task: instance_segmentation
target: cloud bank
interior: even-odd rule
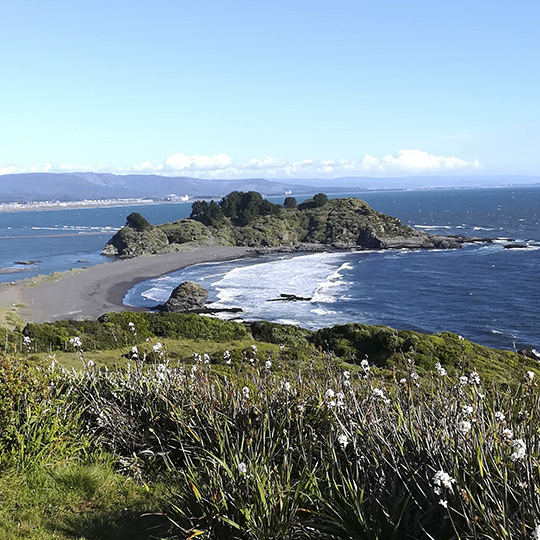
[[[41,172],[110,172],[118,174],[136,173],[187,176],[206,178],[220,178],[224,179],[257,177],[272,178],[330,178],[342,176],[400,176],[459,172],[470,172],[482,168],[478,161],[470,162],[457,157],[439,156],[417,149],[403,149],[393,154],[377,157],[366,154],[359,160],[338,159],[320,160],[305,159],[297,161],[289,161],[271,156],[235,162],[229,155],[224,153],[213,155],[188,155],[179,152],[168,156],[162,163],[154,164],[147,160],[129,167],[118,167],[65,164],[58,165],[46,163],[41,166],[21,167],[14,165],[7,165],[0,168],[0,175],[18,173]]]

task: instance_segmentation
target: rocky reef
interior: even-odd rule
[[[191,217],[156,226],[149,225],[141,216],[129,216],[127,224],[110,239],[103,251],[103,255],[126,257],[179,251],[194,246],[207,245],[227,245],[255,247],[270,250],[312,250],[333,248],[338,249],[434,249],[459,248],[463,243],[488,240],[468,237],[431,235],[403,224],[399,219],[373,210],[365,201],[355,198],[328,199],[321,193],[297,206],[288,202],[287,206],[283,207],[270,203],[254,192],[245,193],[233,192],[218,203],[199,201],[194,203]]]

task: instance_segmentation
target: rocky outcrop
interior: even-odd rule
[[[353,198],[333,199],[320,206],[305,204],[298,208],[283,208],[276,213],[256,216],[246,225],[239,225],[237,220],[222,216],[218,224],[213,226],[194,219],[185,219],[141,230],[127,226],[118,231],[105,247],[103,254],[124,257],[183,250],[185,246],[210,245],[230,245],[256,247],[269,250],[316,251],[327,249],[454,249],[468,242],[487,241],[483,239],[454,236],[430,235],[403,224],[399,219],[373,210],[364,200]]]
[[[177,286],[172,292],[169,299],[167,301],[161,308],[162,311],[171,312],[187,312],[199,310],[204,306],[208,296],[208,291],[198,284],[192,281],[186,281]]]
[[[167,236],[162,230],[157,227],[141,230],[133,228],[129,226],[125,226],[112,237],[107,243],[102,254],[108,256],[119,256],[125,258],[135,257],[140,255],[158,253],[164,250],[169,244]]]

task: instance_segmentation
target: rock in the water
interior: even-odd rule
[[[525,249],[529,247],[528,244],[518,243],[511,243],[503,246],[504,249]]]
[[[538,361],[540,361],[540,355],[536,350],[531,347],[525,347],[517,351],[518,353],[519,354],[531,359]]]
[[[170,297],[162,307],[162,311],[173,312],[183,312],[197,310],[201,309],[205,303],[208,296],[208,291],[198,284],[192,281],[186,281],[177,286],[172,292]]]
[[[307,297],[302,297],[292,294],[285,293],[281,293],[280,298],[270,299],[267,301],[311,301],[311,298]]]

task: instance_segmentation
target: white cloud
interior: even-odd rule
[[[181,153],[175,153],[168,157],[163,164],[162,170],[171,171],[205,171],[222,170],[231,164],[231,158],[226,154],[224,153],[212,156],[206,155],[195,155],[191,156]]]
[[[308,158],[296,161],[289,161],[281,158],[270,156],[234,162],[229,155],[224,153],[213,155],[187,155],[183,153],[175,153],[167,157],[162,163],[155,165],[149,160],[127,167],[111,167],[103,165],[93,167],[89,165],[57,164],[46,163],[40,166],[35,166],[19,168],[11,164],[0,169],[0,174],[32,172],[113,172],[118,174],[139,173],[150,173],[168,175],[190,175],[202,178],[220,178],[227,179],[257,177],[274,178],[333,178],[341,176],[404,176],[414,174],[454,172],[458,171],[466,172],[481,168],[479,161],[469,162],[457,157],[437,156],[418,149],[403,149],[393,155],[389,153],[381,158],[366,154],[360,160],[340,159],[312,160]]]
[[[362,167],[365,171],[402,174],[450,171],[467,168],[478,168],[480,164],[476,161],[471,163],[456,157],[437,156],[418,149],[405,149],[398,151],[396,155],[388,154],[382,158],[376,158],[366,153],[361,163]]]

